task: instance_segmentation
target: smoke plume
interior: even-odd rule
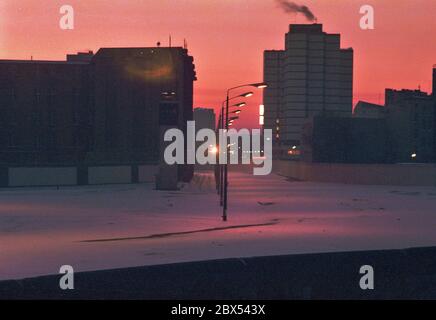
[[[307,6],[303,5],[299,5],[294,2],[286,0],[276,0],[276,1],[283,10],[287,13],[300,13],[304,15],[307,20],[312,22],[317,20],[317,19],[310,9]]]

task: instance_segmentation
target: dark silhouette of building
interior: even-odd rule
[[[199,107],[194,109],[194,114],[195,128],[196,134],[203,129],[209,129],[215,131],[216,129],[216,116],[214,110],[209,108],[203,108]],[[198,169],[213,169],[216,167],[213,165],[201,165],[197,164],[196,167]],[[207,153],[213,150],[216,145],[210,145]],[[202,142],[196,141],[196,149],[204,143]],[[218,157],[218,152],[217,155]]]
[[[215,131],[216,129],[216,118],[215,113],[213,109],[199,107],[194,109],[194,118],[196,129],[197,132],[202,129],[210,129]]]
[[[68,55],[66,61],[40,61],[0,60],[0,166],[88,165],[103,164],[155,163],[159,160],[159,126],[165,124],[186,130],[186,121],[193,119],[193,83],[196,79],[195,66],[186,49],[174,47],[170,48],[102,48],[95,55],[91,52]]]
[[[291,152],[300,145],[303,124],[313,117],[322,114],[340,117],[351,117],[352,113],[353,79],[353,49],[341,49],[340,34],[329,34],[324,32],[321,24],[291,24],[286,37],[284,50],[264,51],[264,81],[269,85],[264,91],[265,119],[265,128],[273,130],[275,153],[279,150],[281,154]]]
[[[322,162],[379,163],[436,162],[436,94],[428,94],[420,90],[403,90],[385,89],[385,106],[378,105],[361,101],[356,105],[352,119],[338,119],[326,117],[319,117],[306,125],[303,149],[303,160]],[[433,69],[433,88],[436,84],[436,69]]]
[[[397,162],[435,162],[435,139],[436,135],[435,126],[435,102],[432,96],[419,90],[400,90],[386,89],[385,105],[388,111],[387,117],[389,129],[394,145],[394,156]]]
[[[302,142],[302,159],[309,162],[342,163],[388,163],[393,162],[392,156],[390,136],[388,131],[386,119],[333,117],[319,115],[315,117],[305,125]]]
[[[386,118],[387,108],[386,108],[382,105],[371,103],[370,103],[363,101],[359,101],[354,109],[353,113],[353,117],[357,118],[361,118],[380,119]]]
[[[433,79],[432,94],[435,99],[436,97],[436,65],[434,65],[433,68]]]

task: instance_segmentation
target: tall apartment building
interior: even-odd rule
[[[300,145],[303,125],[311,118],[318,115],[330,115],[336,117],[351,117],[352,113],[353,81],[353,49],[340,49],[340,34],[329,34],[324,32],[321,24],[292,24],[289,31],[285,37],[285,50],[268,50],[264,52],[264,81],[269,85],[264,91],[265,119],[265,128],[272,129],[275,137],[274,145],[282,154],[295,149]]]

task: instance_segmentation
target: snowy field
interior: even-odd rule
[[[436,246],[436,188],[423,187],[367,186],[328,184],[290,181],[275,175],[255,177],[248,174],[232,172],[230,177],[229,222],[221,222],[221,210],[211,174],[199,174],[194,181],[177,192],[155,191],[153,184],[54,188],[30,189],[0,189],[0,280],[13,279],[58,273],[61,265],[72,265],[76,271],[83,271],[223,258],[374,249],[392,249],[423,246]]]

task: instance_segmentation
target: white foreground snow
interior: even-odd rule
[[[242,173],[232,173],[230,179],[229,222],[221,222],[221,210],[211,176],[201,176],[192,184],[177,192],[162,192],[153,190],[152,184],[134,185],[99,186],[33,189],[12,189],[0,190],[0,280],[13,279],[58,273],[61,265],[72,265],[76,271],[83,271],[222,258],[373,249],[388,249],[436,245],[436,188],[422,187],[366,186],[295,182],[290,182],[278,176],[257,177]],[[82,242],[88,240],[142,237],[138,239],[95,242]],[[209,229],[256,224],[266,225],[214,230]],[[155,235],[191,231],[195,233],[149,237]]]

